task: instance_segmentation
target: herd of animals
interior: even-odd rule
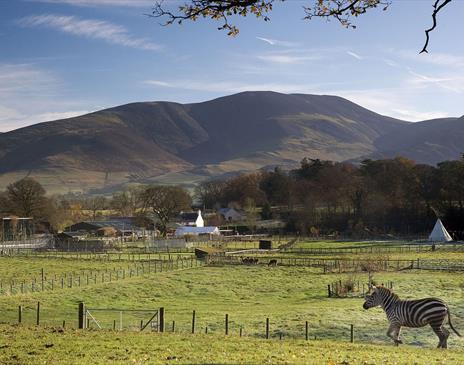
[[[409,327],[414,328],[423,327],[429,325],[437,336],[439,340],[437,348],[447,348],[447,341],[450,334],[449,330],[444,326],[447,320],[451,329],[460,337],[460,333],[455,329],[451,321],[451,317],[449,307],[442,299],[436,298],[427,298],[415,300],[401,300],[398,295],[382,285],[383,286],[370,286],[370,292],[365,298],[363,306],[365,310],[375,307],[381,307],[385,312],[389,323],[389,327],[387,331],[387,336],[393,340],[396,346],[403,343],[400,337],[401,327]],[[241,258],[241,263],[247,265],[255,265],[259,263],[258,258],[249,257]],[[267,266],[277,266],[277,259],[270,259]]]
[[[248,257],[246,257],[241,259],[241,263],[247,265],[255,265],[259,263],[259,262],[258,258]],[[270,266],[277,266],[277,260],[275,259],[271,259],[268,263],[267,265]]]

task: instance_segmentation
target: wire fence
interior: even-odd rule
[[[81,304],[61,317],[55,313],[54,308],[49,305],[44,307],[41,302],[37,302],[33,305],[19,305],[16,310],[17,320],[2,321],[3,323],[16,324],[24,326],[42,326],[66,329],[97,330],[116,332],[122,331],[143,332],[151,331],[163,333],[192,334],[207,334],[219,336],[227,336],[246,337],[274,340],[329,340],[364,343],[388,342],[384,329],[389,325],[384,319],[376,318],[366,322],[361,318],[350,321],[330,317],[314,319],[293,313],[274,315],[251,316],[245,313],[233,313],[205,312],[187,309],[171,311],[163,307],[154,309],[138,308],[88,308]],[[430,344],[436,340],[431,330],[415,329],[414,340],[415,344]]]
[[[193,258],[179,258],[175,260],[163,260],[139,261],[125,266],[101,269],[95,269],[89,270],[83,269],[78,271],[62,273],[56,273],[45,271],[43,268],[33,276],[18,280],[13,279],[6,281],[0,279],[0,295],[11,295],[49,291],[60,290],[119,281],[135,277],[158,273],[200,267],[205,265],[204,261],[197,260]]]

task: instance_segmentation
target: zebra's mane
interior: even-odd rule
[[[379,289],[379,290],[387,293],[395,299],[398,300],[400,299],[398,295],[393,292],[389,289],[383,286],[378,286],[377,289]]]

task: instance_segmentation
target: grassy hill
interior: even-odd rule
[[[327,159],[338,161],[356,159],[366,156],[386,156],[402,154],[422,162],[433,163],[456,156],[464,129],[462,119],[450,119],[412,124],[377,114],[340,97],[323,95],[283,94],[272,92],[244,92],[200,103],[182,104],[167,102],[148,102],[128,104],[77,117],[38,124],[6,133],[0,134],[0,188],[21,177],[31,176],[39,180],[50,192],[61,192],[96,189],[100,191],[109,191],[128,183],[145,183],[149,182],[180,183],[188,186],[203,179],[276,166],[296,166],[303,157]],[[452,126],[453,133],[450,144],[448,132]]]

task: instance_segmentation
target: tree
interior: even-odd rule
[[[266,197],[270,204],[279,205],[289,205],[290,195],[290,182],[287,174],[277,167],[274,171],[268,172],[263,172],[261,178],[259,187],[266,195]]]
[[[185,2],[178,6],[177,12],[169,10],[163,6],[163,1],[156,1],[152,14],[149,16],[165,19],[164,25],[169,25],[176,22],[180,24],[186,20],[195,21],[200,18],[208,18],[213,20],[222,22],[222,24],[218,29],[227,31],[229,36],[235,36],[239,33],[239,29],[234,25],[229,23],[229,17],[236,15],[244,17],[251,15],[266,21],[270,21],[269,14],[273,8],[273,4],[283,2],[286,0],[185,0]],[[310,20],[313,18],[323,18],[329,20],[334,19],[339,22],[342,26],[349,28],[356,28],[352,20],[372,9],[380,7],[385,11],[394,0],[307,0],[308,5],[303,6],[304,15],[304,19]],[[437,14],[453,0],[433,0],[432,26],[425,30],[426,41],[420,53],[428,53],[427,49],[429,42],[429,33],[435,29],[437,25]]]
[[[43,188],[41,184],[31,178],[24,178],[7,186],[6,195],[7,204],[9,212],[17,215],[21,217],[25,217],[42,218],[43,212],[47,202],[45,189]]]
[[[116,210],[120,215],[125,216],[134,216],[137,212],[138,209],[142,208],[143,188],[139,187],[128,187],[122,191],[114,194],[111,201],[111,205],[112,209]]]
[[[206,209],[213,209],[216,205],[220,204],[223,199],[224,189],[226,185],[224,181],[220,180],[214,180],[212,181],[206,181],[202,182],[195,187],[194,194],[194,198]]]
[[[91,211],[92,213],[92,218],[94,221],[96,220],[97,212],[101,210],[103,210],[107,208],[107,203],[108,203],[106,198],[102,196],[97,196],[93,197],[90,197],[84,200],[84,208]]]
[[[143,194],[144,208],[146,210],[150,210],[158,219],[158,227],[162,235],[165,236],[167,232],[167,225],[170,219],[176,216],[183,210],[187,210],[191,208],[192,200],[188,192],[184,188],[172,186],[158,186],[154,185],[146,188]]]
[[[249,198],[257,205],[262,205],[266,200],[265,194],[260,188],[261,174],[257,173],[252,173],[248,174],[241,174],[226,181],[226,185],[223,192],[223,205],[230,205],[230,203],[235,203],[242,207],[246,206],[246,202]]]

